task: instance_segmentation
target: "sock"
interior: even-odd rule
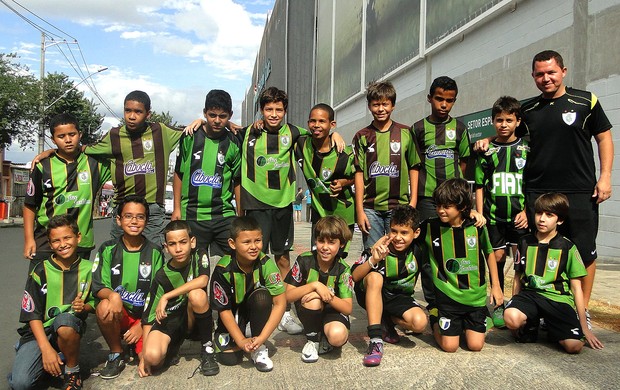
[[[70,374],[79,373],[80,369],[79,364],[74,367],[70,367],[66,366],[65,369],[65,374]]]
[[[314,310],[308,309],[302,306],[297,306],[298,310],[297,311],[298,316],[305,330],[307,339],[310,341],[318,342],[322,328],[323,323],[322,318],[322,310]]]
[[[111,352],[110,354],[109,352],[108,360],[111,361],[115,360],[117,358],[122,354],[118,352]]]
[[[196,328],[202,345],[204,345],[208,342],[212,341],[213,323],[212,310],[208,309],[205,313],[198,313],[194,312],[195,323],[194,325]]]
[[[506,263],[505,261],[501,262],[498,262],[497,264],[499,283],[502,293],[504,290],[504,267]]]
[[[376,324],[374,325],[370,325],[367,327],[368,335],[372,342],[373,341],[381,341],[382,333],[382,328],[380,324]]]

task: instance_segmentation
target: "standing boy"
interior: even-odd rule
[[[47,229],[48,240],[53,253],[49,258],[36,265],[27,280],[21,307],[20,322],[27,323],[18,331],[21,336],[12,370],[8,378],[11,389],[33,389],[44,374],[59,377],[64,372],[64,381],[63,389],[77,390],[82,388],[82,381],[78,362],[81,338],[86,329],[85,319],[88,313],[93,311],[94,301],[91,292],[91,274],[93,263],[80,257],[77,252],[81,237],[77,224],[70,215],[56,215],[50,219]],[[64,355],[64,362],[59,354]]]
[[[187,222],[180,220],[176,220],[169,223],[164,229],[164,248],[172,256],[164,267],[157,272],[150,289],[142,319],[144,347],[139,366],[139,376],[144,377],[150,375],[151,370],[173,360],[178,352],[190,324],[196,328],[201,341],[201,362],[199,368],[203,375],[208,376],[219,374],[219,367],[216,361],[212,340],[213,323],[207,290],[210,272],[209,259],[205,248],[196,249],[196,241]]]
[[[497,307],[503,303],[503,294],[500,289],[497,273],[497,265],[489,238],[485,227],[475,227],[473,219],[469,218],[472,205],[472,199],[469,185],[466,180],[454,178],[444,182],[432,193],[438,217],[429,219],[422,225],[422,237],[429,255],[432,279],[435,289],[435,303],[439,314],[430,316],[434,337],[441,349],[447,352],[454,352],[458,349],[461,335],[465,335],[466,343],[470,351],[480,351],[484,345],[488,310],[486,306],[487,299],[486,262],[491,283],[491,302]]]
[[[420,234],[420,221],[418,212],[409,205],[398,205],[393,211],[390,226],[390,233],[382,238],[369,249],[365,250],[358,261],[353,266],[352,278],[355,282],[355,291],[358,303],[367,311],[369,346],[363,360],[364,366],[379,366],[383,355],[383,341],[397,343],[401,340],[395,328],[395,323],[408,330],[418,333],[423,331],[427,323],[426,315],[413,296],[421,264],[425,256],[421,246],[413,242]]]
[[[308,128],[312,133],[312,138],[302,137],[295,148],[295,155],[300,164],[308,186],[308,192],[306,196],[311,200],[312,211],[311,212],[312,230],[311,245],[315,244],[315,225],[319,219],[328,215],[336,215],[344,219],[347,225],[352,229],[355,222],[355,212],[354,197],[351,186],[354,182],[354,156],[351,148],[347,146],[343,152],[338,152],[332,144],[330,133],[336,126],[333,109],[329,105],[321,103],[314,106],[309,113]]]
[[[102,379],[112,379],[118,377],[124,368],[122,341],[129,345],[141,358],[143,344],[141,320],[147,294],[150,289],[153,277],[163,264],[163,255],[159,249],[142,234],[149,219],[149,206],[144,198],[133,194],[124,198],[118,205],[118,213],[115,220],[124,233],[121,237],[104,242],[99,249],[93,268],[93,292],[98,301],[96,309],[97,320],[100,330],[110,349],[108,359],[100,374]]]
[[[513,287],[513,298],[506,304],[505,317],[506,325],[515,332],[518,342],[535,342],[537,338],[539,319],[544,316],[550,339],[557,342],[569,353],[579,353],[584,345],[584,338],[593,349],[602,349],[603,345],[588,327],[581,283],[586,271],[576,246],[570,241],[557,232],[557,227],[563,223],[568,214],[569,206],[568,199],[564,194],[548,193],[539,197],[535,203],[535,233],[527,235],[521,239],[515,261],[515,275]]]
[[[24,203],[24,258],[31,260],[30,271],[39,262],[48,258],[51,254],[46,228],[51,218],[56,215],[68,214],[76,220],[82,237],[77,250],[80,257],[88,260],[94,245],[93,220],[94,200],[105,182],[110,179],[109,165],[99,163],[93,158],[82,153],[80,144],[81,134],[76,117],[64,112],[52,118],[50,122],[50,133],[57,150],[50,156],[39,161],[31,172]]]
[[[273,365],[265,343],[279,324],[286,307],[285,287],[278,268],[274,261],[262,252],[263,242],[260,225],[251,216],[236,217],[232,223],[229,244],[235,253],[221,258],[213,272],[211,284],[211,306],[219,313],[218,324],[215,334],[215,342],[218,360],[223,365],[237,365],[242,361],[243,353],[250,353],[256,369],[263,372],[272,371]]]
[[[524,205],[525,199],[522,190],[522,175],[527,159],[529,148],[526,141],[516,136],[515,131],[521,122],[520,103],[514,98],[505,96],[498,99],[492,107],[492,118],[497,134],[488,151],[477,156],[475,173],[476,191],[476,208],[479,213],[483,214],[487,221],[487,228],[497,263],[500,288],[504,292],[504,268],[506,261],[506,253],[507,245],[512,246],[514,253],[519,237],[527,233],[527,218]],[[504,306],[502,305],[493,312],[493,322],[496,327],[504,327],[503,314]]]
[[[187,221],[197,241],[197,248],[211,249],[211,254],[220,256],[231,253],[227,241],[229,236],[230,224],[237,212],[232,204],[233,195],[239,200],[241,151],[239,140],[226,128],[233,113],[231,96],[223,90],[212,90],[206,95],[205,106],[203,111],[206,121],[193,136],[184,135],[181,139],[175,170],[173,186],[174,194],[174,209],[171,220],[182,219]]]
[[[391,114],[395,107],[396,91],[389,81],[373,82],[368,85],[366,98],[373,120],[369,126],[357,132],[353,139],[353,145],[355,152],[355,206],[357,223],[363,235],[364,248],[368,249],[390,230],[391,211],[397,204],[406,204],[410,202],[409,194],[415,191],[414,169],[420,162],[420,158],[414,147],[409,129],[405,125],[392,121]]]

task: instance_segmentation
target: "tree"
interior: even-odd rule
[[[1,112],[0,119],[0,150],[14,142],[18,142],[22,146],[31,143],[36,132],[36,120],[38,113],[38,100],[39,95],[38,82],[25,66],[13,62],[18,57],[14,54],[0,54],[0,108]]]

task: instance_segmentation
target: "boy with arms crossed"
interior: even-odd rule
[[[420,158],[414,146],[411,133],[408,127],[392,120],[391,116],[396,100],[396,92],[390,81],[370,83],[367,88],[367,97],[368,107],[373,117],[371,124],[357,132],[353,139],[353,145],[355,152],[355,206],[357,223],[363,234],[364,248],[368,249],[383,236],[389,232],[391,211],[397,204],[406,204],[410,202],[410,195],[415,193],[414,169],[420,162]]]
[[[506,261],[507,244],[512,246],[514,254],[519,237],[527,233],[527,217],[525,211],[525,198],[522,191],[522,176],[529,150],[528,142],[516,136],[515,131],[521,122],[520,103],[514,98],[506,96],[497,99],[492,108],[492,119],[498,136],[492,141],[489,150],[477,156],[475,173],[476,191],[476,209],[479,213],[483,214],[487,221],[487,229],[497,262],[499,282],[502,293],[504,290],[504,268]],[[504,305],[500,305],[493,313],[493,322],[496,327],[505,327],[503,317]]]
[[[267,348],[264,344],[279,324],[286,307],[285,288],[278,268],[274,261],[262,252],[263,245],[261,228],[254,218],[246,216],[235,218],[232,223],[229,244],[235,253],[221,258],[214,270],[212,275],[210,300],[212,309],[219,311],[218,325],[214,336],[218,362],[225,365],[237,365],[242,361],[243,353],[249,353],[257,370],[265,372],[273,370],[273,363],[269,357]]]
[[[394,326],[395,323],[416,333],[421,333],[427,325],[426,314],[413,297],[415,285],[418,277],[421,263],[425,257],[422,247],[413,241],[420,235],[420,221],[418,212],[409,205],[399,205],[393,209],[389,234],[383,237],[369,249],[365,250],[358,261],[353,266],[353,277],[357,302],[367,311],[368,321],[368,335],[370,339],[368,350],[363,359],[364,366],[379,366],[383,355],[383,341],[396,344],[401,340]]]
[[[125,366],[123,356],[122,341],[126,342],[141,357],[143,344],[141,320],[147,294],[150,290],[152,278],[163,265],[163,255],[160,249],[142,235],[149,218],[149,206],[144,198],[133,194],[124,198],[119,204],[115,220],[124,233],[119,239],[106,241],[101,246],[94,262],[93,273],[93,292],[98,301],[96,308],[97,321],[102,334],[110,349],[108,359],[99,376],[104,379],[112,379],[118,377]]]
[[[200,369],[201,373],[206,376],[216,375],[219,371],[212,343],[213,320],[208,298],[207,289],[210,272],[209,259],[205,248],[196,250],[196,241],[187,222],[180,220],[176,220],[169,223],[164,229],[164,248],[171,255],[171,259],[156,274],[150,289],[142,319],[144,347],[139,367],[140,377],[150,376],[151,370],[173,360],[178,352],[190,323],[197,329],[202,345]]]
[[[232,113],[232,101],[230,95],[222,90],[212,90],[206,95],[204,111],[206,122],[191,136],[184,135],[181,139],[175,170],[173,186],[174,194],[174,209],[171,220],[181,219],[186,220],[195,236],[197,247],[207,249],[211,246],[211,254],[220,256],[231,253],[227,242],[230,230],[230,224],[237,212],[232,204],[233,194],[239,205],[241,149],[239,141],[227,128]]]
[[[489,238],[485,227],[476,227],[473,219],[469,218],[472,205],[472,199],[469,185],[466,180],[454,178],[441,183],[433,193],[433,200],[436,205],[438,218],[427,219],[422,226],[421,236],[428,252],[438,314],[430,316],[434,336],[441,349],[447,352],[455,352],[459,346],[460,336],[464,333],[468,348],[472,351],[480,351],[484,345],[488,310],[486,306],[487,296],[486,268],[487,263],[491,285],[491,303],[496,307],[503,303],[503,294],[500,288],[497,272],[497,265]]]
[[[350,327],[349,316],[352,311],[352,290],[353,282],[351,278],[350,266],[338,255],[352,237],[351,231],[345,221],[337,216],[326,216],[318,221],[315,226],[316,250],[299,255],[292,268],[285,279],[286,287],[286,297],[288,302],[295,302],[297,312],[306,332],[307,342],[302,351],[301,361],[311,363],[317,361],[319,355],[331,351],[333,347],[340,347],[347,342]]]
[[[569,204],[566,195],[555,193],[546,193],[537,199],[534,206],[535,216],[535,233],[527,235],[520,240],[515,260],[515,275],[513,287],[513,297],[506,305],[504,316],[507,327],[514,331],[518,342],[535,342],[537,338],[539,318],[544,317],[547,325],[550,339],[557,342],[569,353],[580,353],[584,344],[584,339],[593,349],[602,349],[603,345],[588,327],[581,283],[587,273],[576,246],[557,231],[557,227],[563,223],[568,214]]]
[[[89,259],[94,245],[93,220],[94,200],[105,182],[110,179],[109,165],[100,163],[81,152],[80,142],[81,136],[76,117],[64,112],[52,118],[50,122],[50,132],[57,149],[53,154],[40,160],[31,172],[24,203],[24,258],[31,260],[30,272],[36,264],[44,259],[48,259],[52,252],[48,241],[46,229],[50,219],[56,215],[69,214],[75,219],[82,235],[77,254],[84,259]]]
[[[58,377],[64,372],[64,381],[63,389],[72,390],[82,389],[82,380],[80,376],[79,358],[80,340],[86,329],[85,319],[88,313],[93,311],[94,301],[91,292],[91,274],[93,263],[85,259],[81,259],[77,252],[81,236],[76,222],[68,215],[56,215],[49,220],[47,234],[50,246],[54,253],[47,259],[36,265],[27,280],[21,307],[20,321],[27,324],[19,330],[20,338],[12,371],[8,379],[12,389],[32,389],[45,374]],[[61,359],[59,352],[63,354],[65,361]]]

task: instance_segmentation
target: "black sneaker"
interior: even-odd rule
[[[201,362],[199,367],[202,374],[206,376],[212,376],[218,374],[220,370],[219,366],[216,360],[215,350],[214,349],[211,342],[208,342],[201,354]]]
[[[517,330],[516,339],[516,343],[536,343],[538,336],[538,325],[532,326],[527,324]]]
[[[119,376],[125,367],[125,363],[120,354],[113,360],[108,360],[103,368],[100,372],[100,377],[103,379],[113,379]]]
[[[329,342],[326,336],[321,332],[319,337],[318,354],[319,355],[323,355],[328,353],[332,351],[334,348]]]
[[[63,387],[61,387],[65,390],[78,390],[82,389],[82,380],[79,372],[73,372],[75,373],[65,374]]]

